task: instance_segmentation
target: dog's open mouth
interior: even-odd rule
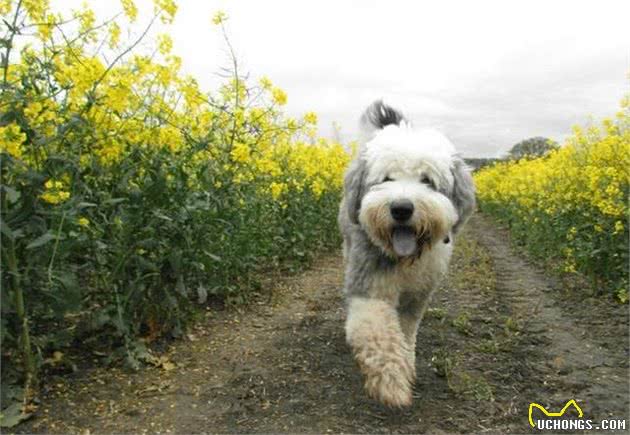
[[[400,257],[419,256],[422,252],[423,248],[426,243],[430,243],[430,235],[425,233],[418,235],[412,227],[406,226],[395,226],[392,230],[391,241],[392,239],[392,247],[395,254]]]
[[[392,244],[394,252],[401,257],[405,257],[413,255],[419,250],[418,240],[415,232],[411,227],[405,226],[395,226],[392,231]]]

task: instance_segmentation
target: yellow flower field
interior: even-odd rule
[[[147,28],[137,27],[138,9],[132,0],[122,0],[115,17],[98,17],[86,6],[65,17],[51,10],[47,0],[0,1],[0,13],[8,26],[2,55],[11,59],[0,71],[3,89],[0,101],[0,151],[2,178],[2,253],[3,261],[2,288],[3,311],[1,329],[3,349],[15,349],[10,364],[22,367],[28,382],[37,374],[38,355],[87,337],[100,337],[131,365],[136,365],[146,353],[139,337],[178,334],[208,300],[235,305],[267,290],[258,283],[260,274],[271,269],[296,270],[306,265],[316,252],[339,245],[335,218],[344,170],[349,158],[343,146],[317,137],[317,115],[311,112],[292,119],[282,111],[289,97],[266,76],[254,83],[235,73],[215,92],[202,91],[194,78],[180,73],[181,60],[172,50],[173,43],[167,33],[148,39],[155,21],[169,25],[178,9],[173,0],[156,0]],[[226,32],[226,14],[218,13],[214,18],[216,32]],[[90,327],[77,329],[77,319]]]
[[[627,300],[628,252],[628,200],[630,173],[630,98],[624,98],[620,112],[612,119],[604,120],[599,127],[577,128],[564,146],[541,158],[502,162],[477,173],[475,177],[481,208],[509,224],[513,233],[534,255],[545,259],[556,258],[561,260],[563,269],[567,272],[579,271],[591,276],[600,289],[614,290],[622,300]]]

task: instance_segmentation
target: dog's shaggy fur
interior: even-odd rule
[[[412,384],[415,378],[415,349],[417,329],[432,294],[447,270],[452,250],[454,236],[472,213],[475,203],[474,186],[469,171],[448,139],[437,131],[425,129],[415,130],[399,111],[377,101],[368,108],[361,118],[361,141],[358,154],[345,175],[344,194],[339,213],[339,226],[344,238],[345,280],[344,290],[347,300],[346,338],[364,375],[367,393],[388,406],[396,407],[410,405],[412,397]]]

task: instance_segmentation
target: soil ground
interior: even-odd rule
[[[366,397],[362,389],[362,379],[343,337],[344,306],[340,291],[343,271],[340,255],[321,257],[310,270],[300,275],[272,282],[274,299],[240,310],[208,311],[207,318],[183,340],[172,344],[165,354],[163,367],[131,372],[120,369],[91,369],[49,381],[37,416],[19,427],[18,432],[35,433],[472,433],[532,433],[528,420],[529,402],[537,402],[551,411],[559,411],[568,400],[576,399],[586,418],[596,423],[608,418],[625,419],[628,432],[629,376],[628,307],[603,297],[594,297],[576,284],[571,291],[513,250],[506,232],[489,219],[477,213],[457,241],[449,278],[435,297],[418,334],[417,376],[412,407],[401,410],[388,410]]]

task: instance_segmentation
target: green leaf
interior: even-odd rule
[[[152,272],[156,272],[159,271],[159,267],[153,262],[139,255],[133,255],[132,257],[137,263],[141,270],[145,271],[147,270]]]
[[[127,198],[111,198],[113,199],[109,199],[103,202],[104,205],[113,205],[118,204],[127,200]]]
[[[220,257],[205,250],[204,249],[204,254],[209,257],[213,260],[217,262],[221,262],[222,261],[221,257]]]
[[[197,289],[197,293],[198,301],[199,304],[203,304],[207,301],[208,291],[203,285],[199,285]]]
[[[56,235],[50,232],[47,232],[33,241],[29,244],[27,245],[26,249],[32,249],[40,247],[51,241],[56,239],[57,237]]]
[[[153,213],[155,217],[165,220],[169,222],[173,222],[173,219],[169,217],[164,214],[157,211],[156,211]]]
[[[22,413],[22,402],[15,402],[3,410],[0,414],[0,427],[9,428],[14,427],[23,421],[29,418],[34,414],[30,413]]]
[[[187,296],[187,290],[182,275],[179,275],[177,279],[176,286],[176,291],[181,295],[185,297]]]
[[[2,187],[5,192],[6,192],[6,196],[9,202],[13,204],[13,203],[17,202],[21,195],[20,192],[19,192],[14,189],[6,185]]]
[[[4,235],[10,239],[11,240],[15,240],[15,233],[13,232],[5,221],[6,220],[0,220],[0,233]]]
[[[47,302],[56,317],[61,318],[65,313],[70,312],[77,311],[81,306],[82,299],[81,290],[76,277],[72,272],[68,271],[60,270],[57,267],[52,277],[56,285],[49,291],[44,291],[41,293],[49,298]]]

